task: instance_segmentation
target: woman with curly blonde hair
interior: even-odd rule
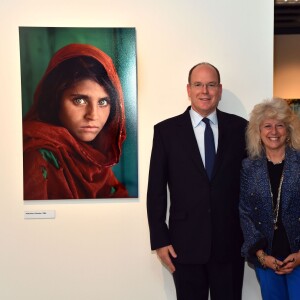
[[[250,262],[254,264],[258,280],[260,284],[263,300],[293,300],[300,299],[300,171],[300,120],[293,112],[285,100],[277,98],[273,98],[256,105],[251,114],[246,134],[248,158],[244,160],[241,175],[240,214],[241,225],[244,236],[244,243],[242,249],[242,255]]]
[[[256,105],[252,111],[248,127],[246,136],[247,140],[247,145],[248,155],[252,158],[257,158],[262,156],[264,152],[264,147],[261,142],[260,133],[260,123],[265,119],[275,119],[279,120],[283,122],[287,125],[288,134],[287,145],[295,149],[300,149],[300,127],[299,118],[292,111],[285,100],[279,98],[275,98],[271,100],[267,100],[260,104]]]

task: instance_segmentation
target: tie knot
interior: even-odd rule
[[[202,120],[206,125],[210,126],[210,120],[207,118],[203,118]]]

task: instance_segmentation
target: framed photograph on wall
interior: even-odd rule
[[[19,27],[22,95],[24,200],[79,199],[122,198],[138,198],[137,110],[137,100],[136,33],[135,28],[86,28],[54,27]]]

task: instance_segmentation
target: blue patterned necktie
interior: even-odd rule
[[[214,164],[215,156],[215,146],[213,133],[210,124],[210,120],[207,118],[203,118],[202,120],[206,125],[205,131],[204,133],[204,137],[205,157],[205,165],[206,171],[208,175],[209,179],[211,179]]]

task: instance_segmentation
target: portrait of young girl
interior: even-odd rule
[[[122,151],[122,145],[126,137],[124,101],[120,81],[112,60],[106,53],[92,45],[76,43],[67,45],[57,51],[51,59],[47,68],[35,91],[33,103],[23,120],[23,150],[24,200],[63,199],[118,198],[125,198],[129,196],[125,185],[117,179],[112,169],[119,161]]]

